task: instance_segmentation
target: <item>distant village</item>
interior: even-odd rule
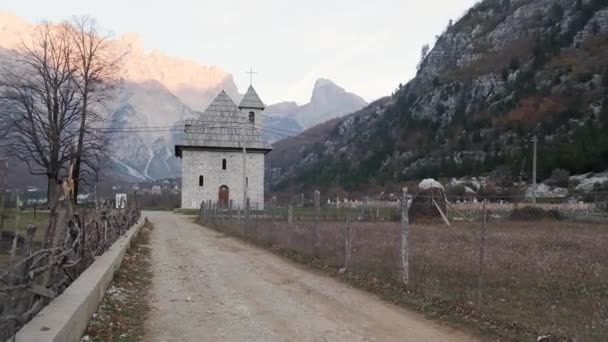
[[[108,199],[113,199],[116,194],[123,193],[135,195],[145,200],[146,197],[160,197],[164,196],[177,198],[181,192],[180,179],[164,179],[159,180],[131,183],[101,184],[97,190],[97,200]],[[11,207],[31,207],[44,205],[47,201],[46,190],[35,186],[28,186],[23,189],[6,189],[7,196],[6,197],[7,205]],[[77,198],[79,203],[91,203],[95,201],[96,194],[93,188],[87,191],[78,195]]]

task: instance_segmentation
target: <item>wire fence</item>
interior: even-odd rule
[[[278,202],[275,198],[263,206],[250,205],[250,209],[224,208],[213,202],[202,203],[200,210],[200,220],[202,224],[265,246],[296,253],[304,257],[318,260],[343,272],[365,273],[402,285],[407,292],[445,309],[514,333],[584,341],[608,341],[608,195],[595,193],[592,198],[573,197],[534,205],[511,198],[447,198],[443,193],[421,192],[414,196],[404,195],[392,202],[373,202],[364,200],[355,204],[321,199],[318,191],[311,201]]]

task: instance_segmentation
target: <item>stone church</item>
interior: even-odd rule
[[[271,145],[265,141],[261,132],[261,114],[265,108],[254,88],[250,86],[238,107],[223,89],[198,119],[186,121],[183,136],[179,145],[175,145],[175,155],[182,160],[182,183],[181,208],[198,209],[203,201],[217,202],[222,207],[243,207],[244,199],[248,198],[251,207],[264,208],[264,179],[265,155],[272,150]]]

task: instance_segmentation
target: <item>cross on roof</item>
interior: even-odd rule
[[[258,73],[253,71],[253,68],[251,68],[250,71],[245,72],[250,75],[250,85],[252,85],[253,77],[253,75],[257,75]]]

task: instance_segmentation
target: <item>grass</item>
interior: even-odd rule
[[[199,213],[199,209],[174,209],[173,212],[176,213],[186,215],[198,215]]]
[[[478,299],[480,241],[479,226],[465,222],[454,222],[451,228],[438,224],[412,224],[409,231],[410,261],[410,283],[406,288],[398,281],[400,274],[400,231],[397,222],[352,222],[351,227],[352,258],[348,273],[339,276],[361,287],[368,288],[395,302],[408,306],[433,317],[475,330],[480,334],[503,340],[527,341],[548,335],[555,341],[574,339],[582,341],[604,341],[608,339],[608,227],[604,224],[559,221],[546,219],[533,221],[490,220],[487,230],[480,303]],[[254,243],[272,248],[299,260],[334,272],[344,265],[345,224],[338,222],[321,222],[319,226],[320,246],[317,252],[318,258],[314,258],[313,240],[314,222],[296,222],[292,224],[267,220],[255,220],[249,224],[246,232],[243,226],[230,223],[215,227],[223,232],[246,238]]]
[[[15,225],[18,217],[19,226],[18,226],[21,236],[25,237],[28,225],[33,225],[38,226],[34,237],[34,241],[39,242],[43,240],[48,221],[48,211],[37,211],[35,215],[33,211],[24,211],[13,209],[5,209],[3,215],[2,228],[1,226],[0,231],[11,233],[11,236],[15,231]],[[12,244],[12,238],[11,240],[0,241],[0,270],[6,268],[9,264],[10,259],[9,255]]]
[[[33,211],[29,210],[5,209],[3,216],[4,216],[1,231],[7,231],[14,232],[15,226],[17,222],[17,218],[18,216],[19,228],[25,237],[25,232],[29,225],[34,225],[37,227],[36,234],[34,238],[35,241],[41,241],[44,237],[44,233],[48,223],[48,218],[49,214],[48,211],[42,211],[38,210],[35,214]]]
[[[143,341],[145,322],[150,311],[150,307],[147,296],[152,285],[151,254],[149,244],[150,234],[153,227],[148,221],[144,226],[128,251],[120,268],[116,273],[114,278],[96,312],[88,325],[85,334],[92,341],[100,342],[113,341],[130,342]]]

